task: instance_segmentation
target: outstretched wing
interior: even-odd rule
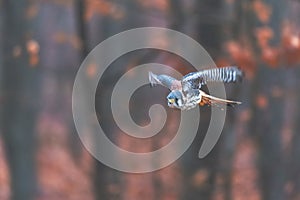
[[[209,95],[202,91],[200,91],[201,98],[201,102],[199,103],[201,106],[206,105],[210,105],[222,107],[222,105],[225,105],[233,107],[233,106],[241,104],[241,102],[229,100],[219,98]]]
[[[183,77],[182,82],[182,88],[185,93],[191,90],[192,89],[200,89],[202,85],[204,85],[208,83],[209,82],[221,82],[225,83],[236,82],[241,81],[243,77],[243,73],[239,68],[234,66],[230,66],[230,67],[217,68],[205,70],[197,72],[193,72],[188,74]]]
[[[149,79],[151,86],[155,86],[157,84],[163,85],[171,90],[181,90],[181,81],[178,80],[172,77],[165,75],[158,75],[154,74],[151,72],[149,72]]]

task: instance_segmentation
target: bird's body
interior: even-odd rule
[[[186,95],[183,94],[182,91],[178,90],[174,90],[167,96],[168,102],[168,106],[172,108],[178,108],[182,110],[188,110],[193,108],[197,106],[201,101],[202,97],[200,93],[200,91],[194,90],[193,93]],[[172,102],[173,100],[174,98],[174,102]]]
[[[197,72],[193,72],[188,74],[183,77],[181,81],[175,79],[175,78],[165,75],[156,75],[151,72],[149,74],[149,80],[151,85],[160,84],[164,86],[169,88],[171,91],[167,97],[168,101],[168,106],[172,108],[177,108],[183,110],[188,110],[193,108],[199,105],[215,105],[219,106],[224,105],[228,105],[232,106],[240,103],[241,102],[227,100],[218,98],[207,94],[201,90],[202,85],[204,85],[208,82],[222,82],[226,83],[239,81],[242,79],[243,75],[242,71],[236,67],[223,67],[225,68],[220,68],[205,70]]]

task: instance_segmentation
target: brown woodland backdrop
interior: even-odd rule
[[[149,200],[300,200],[300,4],[299,0],[21,0],[0,0],[0,153],[0,200],[111,200],[115,199],[134,200],[140,199]],[[179,160],[167,167],[155,172],[143,174],[132,174],[119,172],[105,166],[92,157],[83,146],[76,132],[72,116],[72,88],[77,71],[84,58],[97,44],[111,36],[125,30],[146,26],[165,27],[182,32],[196,40],[206,49],[218,66],[237,65],[245,71],[246,76],[244,82],[226,86],[227,96],[232,99],[241,100],[243,104],[227,111],[225,126],[220,139],[211,153],[204,159],[198,159],[198,152],[210,119],[210,107],[200,107],[201,119],[197,136],[192,145]],[[96,97],[96,108],[100,123],[107,129],[108,137],[121,147],[134,152],[147,152],[162,147],[172,139],[178,127],[178,111],[167,109],[165,97],[168,93],[167,89],[160,87],[152,88],[145,86],[135,93],[131,101],[132,116],[137,125],[149,122],[148,109],[154,103],[165,105],[168,115],[167,124],[157,136],[145,140],[129,137],[120,130],[113,121],[109,100],[113,87],[122,74],[137,65],[152,62],[166,64],[185,74],[194,70],[186,61],[175,55],[157,50],[149,49],[135,51],[121,57],[113,63],[100,82]],[[95,66],[91,65],[85,73],[92,78],[95,74]]]

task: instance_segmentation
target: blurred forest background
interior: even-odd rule
[[[46,200],[70,199],[101,200],[117,199],[170,200],[186,199],[191,200],[207,199],[218,200],[300,200],[300,105],[300,77],[300,1],[294,0],[115,0],[0,0],[0,107],[1,115],[0,134],[0,200],[29,200],[33,199]],[[71,98],[73,84],[77,70],[87,53],[103,40],[122,31],[143,26],[166,27],[183,32],[199,42],[210,54],[218,66],[237,65],[247,73],[244,83],[226,86],[228,98],[243,101],[242,105],[228,111],[225,127],[221,137],[214,149],[205,159],[198,159],[198,153],[210,116],[210,107],[201,107],[201,122],[197,137],[192,145],[180,159],[168,167],[152,173],[142,174],[130,174],[118,172],[103,165],[93,158],[83,147],[75,130],[71,109]],[[176,132],[179,111],[168,109],[168,122],[159,135],[145,141],[128,137],[117,128],[112,119],[108,98],[112,91],[113,86],[121,75],[136,65],[152,62],[162,63],[173,67],[184,74],[195,70],[178,56],[155,50],[140,50],[121,57],[114,63],[99,84],[97,111],[112,140],[120,146],[131,151],[147,152],[162,146],[171,140]],[[168,91],[161,87],[152,88],[144,86],[132,99],[133,104],[132,109],[134,119],[139,125],[148,121],[147,112],[150,105],[157,102],[166,105],[165,98]],[[94,76],[96,66],[91,66],[87,72],[87,76]]]

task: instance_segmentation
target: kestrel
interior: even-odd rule
[[[211,69],[195,72],[190,73],[184,76],[181,81],[169,76],[165,75],[156,75],[149,71],[149,79],[151,86],[158,84],[162,85],[170,89],[171,91],[167,97],[168,106],[172,108],[177,108],[183,110],[188,110],[193,108],[199,105],[215,105],[219,106],[226,105],[232,106],[236,105],[241,104],[241,102],[228,100],[215,97],[207,94],[201,90],[201,87],[209,82],[221,82],[225,83],[238,82],[242,80],[243,76],[243,73],[238,67],[230,66],[229,67],[217,68]]]

